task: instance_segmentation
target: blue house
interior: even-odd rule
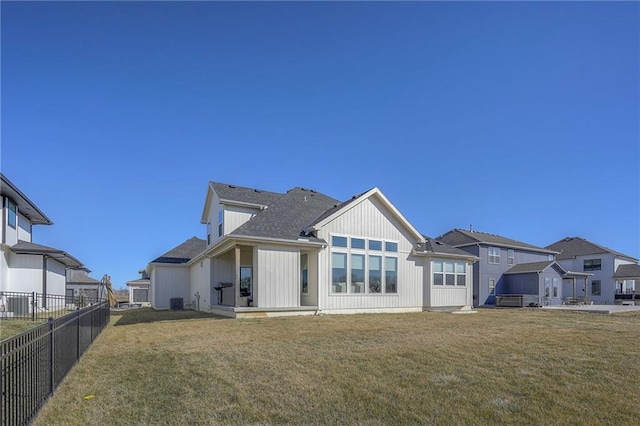
[[[515,296],[511,300],[505,298],[506,303],[517,303],[521,306],[536,305],[557,305],[562,303],[562,288],[563,278],[587,280],[588,274],[575,274],[563,269],[554,259],[558,252],[501,236],[481,232],[458,229],[454,229],[436,238],[440,241],[469,253],[479,258],[473,265],[473,306],[495,305],[500,296]]]

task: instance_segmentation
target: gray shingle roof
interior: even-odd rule
[[[192,258],[206,249],[206,241],[198,238],[194,236],[152,261],[151,263],[165,263],[178,264],[187,263]]]
[[[9,249],[17,254],[37,254],[46,255],[64,264],[66,267],[75,268],[83,266],[79,260],[67,253],[59,249],[54,248],[21,240]]]
[[[545,270],[552,265],[555,264],[561,269],[559,265],[555,261],[544,261],[528,263],[523,263],[515,265],[504,273],[505,274],[530,273],[541,272]]]
[[[559,259],[572,259],[578,256],[582,256],[596,254],[609,254],[635,261],[639,260],[621,253],[579,237],[567,237],[548,246],[547,248],[561,253],[556,256]]]
[[[23,192],[4,175],[0,172],[0,195],[9,197],[15,202],[18,207],[18,211],[25,216],[35,225],[39,224],[52,225],[53,223]]]
[[[297,187],[292,189],[278,199],[270,204],[268,208],[261,211],[248,221],[229,234],[231,236],[236,235],[293,240],[297,240],[301,237],[313,241],[321,241],[310,236],[304,236],[302,232],[316,219],[339,202],[334,199],[323,194],[312,190]]]
[[[371,189],[368,190],[363,192],[355,195],[351,198],[343,202],[340,202],[336,200],[335,204],[325,211],[318,217],[316,219],[309,223],[309,228],[316,224],[320,222],[342,208],[352,203],[363,195],[370,191]]]
[[[416,244],[416,250],[420,252],[437,254],[456,255],[454,256],[468,257],[466,258],[473,256],[467,252],[449,245],[441,241],[431,238],[427,236],[424,236],[425,240],[425,244],[421,243]]]
[[[266,191],[258,189],[239,186],[224,183],[214,182],[210,182],[218,196],[221,200],[225,200],[267,206],[282,197],[284,194]]]
[[[471,231],[460,229],[454,229],[437,238],[437,239],[450,245],[456,247],[478,244],[495,245],[513,248],[518,248],[528,250],[553,254],[552,250],[543,248],[516,240],[504,237],[499,235],[486,233],[475,231]]]
[[[615,278],[620,278],[633,279],[640,280],[640,266],[637,264],[623,264],[618,266],[613,276]]]
[[[68,283],[71,284],[75,283],[80,284],[96,284],[100,283],[100,281],[82,273],[74,273]]]

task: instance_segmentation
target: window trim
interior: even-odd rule
[[[218,212],[218,237],[222,237],[224,233],[224,210],[222,207]]]
[[[508,249],[508,260],[507,264],[510,265],[510,266],[515,264],[515,251],[512,249]]]
[[[591,283],[591,295],[594,296],[601,296],[602,294],[601,280],[592,280]],[[597,287],[598,291],[596,292],[594,292],[594,285],[596,285],[597,283]]]
[[[18,219],[18,213],[17,204],[12,201],[11,199],[6,199],[8,200],[7,207],[7,222],[8,226],[14,229],[17,229]],[[13,220],[13,225],[12,222],[12,218]]]
[[[594,258],[590,259],[584,259],[583,262],[583,271],[598,271],[602,270],[602,259],[600,258]],[[597,265],[596,266],[595,261],[598,261]],[[588,267],[586,266],[589,265]]]
[[[488,280],[488,284],[489,296],[495,296],[496,294],[496,286],[497,288],[496,279],[494,278],[489,278]]]
[[[468,265],[466,261],[440,259],[442,258],[436,258],[431,261],[431,270],[432,286],[439,288],[457,288],[466,287],[470,281],[467,280],[468,270]],[[446,272],[446,263],[453,263],[453,272]],[[442,284],[436,284],[436,275],[442,276]],[[447,284],[447,275],[453,276],[453,284]],[[441,264],[441,271],[435,271],[435,266],[437,263]],[[464,272],[458,272],[458,267],[461,263],[464,267]],[[464,277],[465,283],[463,284],[459,284],[459,277]]]
[[[487,258],[488,264],[500,264],[501,258],[500,248],[498,247],[494,247],[490,246],[486,249],[488,250],[487,254],[488,254]],[[495,254],[491,254],[493,250],[497,250],[497,255]],[[493,257],[493,262],[492,260]]]
[[[399,249],[400,245],[398,241],[344,234],[336,234],[330,233],[329,238],[331,242],[329,245],[330,250],[329,261],[329,272],[331,279],[331,284],[329,287],[329,296],[345,296],[343,295],[355,296],[399,295],[400,274]],[[333,254],[346,254],[346,292],[334,292],[333,269]],[[364,292],[357,293],[352,291],[353,287],[352,278],[352,255],[360,255],[364,256]],[[371,257],[375,257],[380,259],[380,267],[379,271],[380,275],[379,292],[375,292],[371,291],[370,272]],[[396,259],[395,264],[395,292],[387,292],[386,260],[391,258]],[[346,238],[347,242],[346,247],[333,245],[333,237]],[[364,240],[364,248],[352,248],[351,239]],[[396,243],[398,251],[394,252],[386,251],[386,242]],[[369,249],[369,241],[381,242],[381,250]]]

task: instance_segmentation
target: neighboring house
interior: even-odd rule
[[[149,278],[149,288],[148,299],[151,306],[157,309],[167,309],[171,307],[170,303],[171,299],[182,299],[186,303],[192,299],[193,295],[191,288],[191,271],[186,265],[193,257],[203,252],[206,247],[206,241],[196,237],[192,237],[176,247],[150,262],[146,269],[145,273]]]
[[[85,301],[94,301],[106,297],[102,288],[101,287],[101,281],[95,279],[89,276],[90,270],[84,267],[67,269],[66,274],[67,283],[66,286],[66,295],[69,303],[73,303],[83,297]]]
[[[556,251],[548,248],[543,248],[497,235],[461,229],[453,229],[436,239],[469,253],[479,259],[473,266],[473,306],[496,305],[496,296],[518,296],[524,305],[558,305],[562,303],[562,298],[573,295],[571,293],[563,295],[562,280],[567,278],[574,286],[576,281],[587,282],[588,274],[572,272],[555,262]]]
[[[471,304],[474,255],[427,238],[416,230],[377,187],[342,202],[313,190],[296,187],[285,193],[278,193],[210,181],[200,222],[207,225],[207,241],[201,241],[194,237],[149,264],[151,303],[154,308],[169,308],[171,298],[185,298],[187,303],[197,302],[198,308],[233,317],[325,313],[400,312],[446,308],[460,308]]]
[[[579,287],[576,293],[600,304],[614,304],[617,295],[631,294],[640,290],[640,268],[637,263],[638,259],[629,256],[579,237],[567,237],[546,247],[559,253],[556,257],[560,265],[567,269],[589,273],[591,276],[589,285]],[[570,284],[565,282],[565,287]]]
[[[2,206],[0,258],[0,291],[7,292],[36,292],[43,295],[38,308],[47,308],[47,300],[46,295],[64,295],[66,287],[66,268],[78,268],[83,265],[75,258],[62,250],[37,244],[32,242],[32,226],[37,225],[52,225],[51,220],[23,193],[0,172],[0,197],[2,201]]]
[[[130,307],[136,305],[144,307],[151,306],[149,292],[150,294],[150,277],[146,270],[138,271],[141,276],[140,278],[126,282],[128,289],[128,303]]]

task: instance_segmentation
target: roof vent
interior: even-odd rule
[[[228,185],[229,188],[236,188],[236,186],[232,185]]]
[[[254,189],[254,192],[259,193],[261,193],[261,191],[257,189]]]

